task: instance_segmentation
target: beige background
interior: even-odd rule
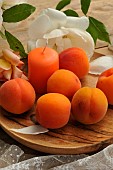
[[[28,0],[28,3],[33,5],[36,7],[36,11],[26,20],[21,22],[22,23],[14,24],[5,24],[7,27],[8,31],[12,32],[24,45],[26,49],[26,47],[28,38],[27,31],[27,27],[28,29],[29,25],[41,11],[42,10],[46,8],[55,8],[59,1],[60,0]],[[88,14],[88,16],[92,16],[104,23],[107,29],[111,36],[113,33],[113,0],[105,1],[107,0],[92,0],[91,3]],[[71,8],[75,10],[81,16],[83,15],[81,10],[80,7],[80,0],[72,0],[71,4],[66,7],[67,8]],[[0,40],[0,45],[1,49],[4,48],[8,47],[8,46],[7,42],[2,40]],[[101,42],[97,43],[97,47],[104,46],[107,44],[102,42],[100,43]]]

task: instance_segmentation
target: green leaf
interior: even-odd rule
[[[10,33],[9,32],[5,30],[5,35],[7,40],[9,44],[11,49],[15,51],[19,51],[20,53],[21,58],[26,58],[27,56],[27,54],[26,54],[23,46],[19,40]]]
[[[79,15],[73,10],[69,9],[64,11],[63,12],[68,16],[78,17]]]
[[[0,31],[0,36],[4,39],[6,39],[6,37],[3,33],[3,32]]]
[[[81,8],[82,12],[86,15],[88,11],[91,1],[92,0],[81,0]]]
[[[16,5],[4,11],[2,17],[3,15],[3,21],[6,22],[10,23],[13,22],[18,22],[23,20],[30,16],[35,10],[35,9],[36,8],[31,5],[23,3],[23,4]]]
[[[57,10],[61,10],[62,9],[66,6],[71,3],[71,0],[62,0],[57,4],[56,8]]]
[[[96,19],[92,17],[89,17],[89,22],[90,22],[89,26],[87,30],[91,35],[93,38],[96,45],[97,38],[98,39],[99,39],[106,42],[110,43],[109,33],[108,33],[104,24]]]

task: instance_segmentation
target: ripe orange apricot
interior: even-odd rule
[[[69,120],[71,107],[71,104],[68,98],[61,94],[57,93],[49,93],[42,96],[37,100],[36,107],[36,119],[42,126],[46,128],[55,129],[60,128],[67,124]]]
[[[29,110],[33,105],[35,101],[35,93],[34,89],[31,84],[27,81],[23,79],[19,78],[15,78],[17,79],[12,79],[8,81],[5,82],[0,88],[0,104],[6,111],[16,114],[20,114],[25,112]]]
[[[73,47],[71,48],[69,48],[63,51],[59,54],[59,68],[62,69],[66,69],[71,71],[77,75],[79,79],[83,78],[89,71],[89,63],[88,58],[85,51],[81,48],[77,48]]]
[[[73,97],[72,102],[72,114],[75,120],[76,120],[84,124],[94,124],[98,122],[103,119],[107,111],[108,106],[108,102],[106,97],[104,93],[99,89],[97,88],[83,87],[77,91]]]
[[[62,94],[71,99],[77,90],[81,88],[81,83],[78,77],[72,72],[68,70],[62,69],[55,71],[50,77],[47,82],[47,92],[50,93],[58,93]]]
[[[96,87],[102,90],[106,96],[108,100],[108,103],[112,105],[113,105],[113,68],[111,68],[105,71],[99,76]]]

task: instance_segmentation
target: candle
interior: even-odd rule
[[[57,70],[59,69],[59,58],[58,53],[54,50],[50,48],[46,47],[42,47],[40,48],[36,48],[31,51],[30,52],[28,55],[28,75],[29,81],[32,85],[34,88],[36,93],[42,94],[46,93],[47,85],[47,81],[50,76]]]

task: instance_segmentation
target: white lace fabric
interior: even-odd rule
[[[35,157],[22,161],[20,161],[22,155],[23,157],[24,153],[22,150],[22,149],[15,145],[10,145],[0,140],[0,170],[113,170],[113,144],[111,145],[110,145],[101,151],[93,155],[89,156],[84,154],[78,155],[55,155],[43,156]]]
[[[19,159],[24,152],[17,146],[15,145],[10,145],[1,140],[0,141],[0,168],[14,164],[18,162],[19,160]]]

